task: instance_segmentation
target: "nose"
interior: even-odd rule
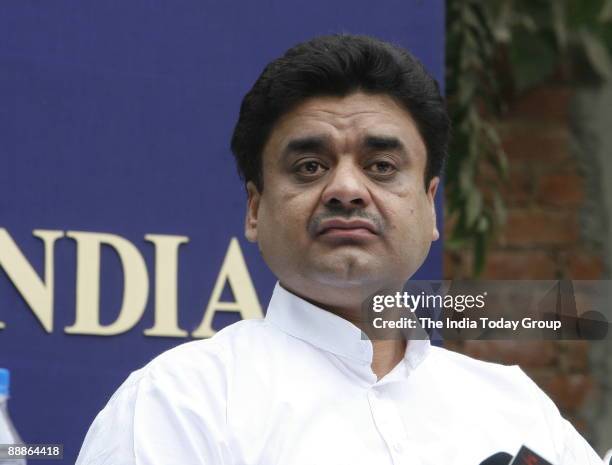
[[[328,207],[337,209],[340,208],[348,210],[359,209],[365,208],[371,202],[370,191],[367,189],[365,176],[361,167],[355,161],[348,159],[340,161],[333,169],[327,185],[322,194],[322,202]]]

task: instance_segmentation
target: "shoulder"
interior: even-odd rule
[[[260,371],[271,364],[274,358],[292,342],[287,335],[262,319],[253,319],[240,321],[222,329],[211,338],[187,342],[179,345],[160,354],[143,367],[131,374],[110,399],[107,407],[117,403],[134,401],[135,397],[150,396],[154,392],[157,397],[170,395],[174,399],[186,398],[199,399],[215,399],[218,403],[224,401],[236,376],[243,378],[255,364]],[[254,361],[268,361],[264,364],[260,363],[254,364]]]
[[[209,339],[198,340],[184,343],[166,351],[155,358],[142,369],[142,376],[148,376],[158,379],[167,376],[177,377],[192,375],[196,377],[203,375],[208,382],[215,375],[228,374],[236,360],[242,357],[252,357],[259,353],[273,350],[282,334],[262,319],[252,319],[239,321],[222,329]]]
[[[505,377],[515,380],[523,376],[517,365],[508,365],[480,360],[458,352],[441,347],[432,345],[426,361],[431,365],[435,364],[441,370],[443,366],[450,373],[459,373],[469,378],[476,377],[481,379],[491,377],[497,379]]]
[[[440,367],[444,366],[445,368],[454,372],[460,372],[468,376],[475,376],[479,378],[485,377],[492,377],[497,380],[500,378],[507,378],[511,381],[517,381],[526,382],[526,376],[517,365],[508,365],[480,360],[458,352],[441,347],[431,346],[431,348],[428,359],[431,363],[434,363]]]
[[[528,408],[533,415],[543,415],[560,417],[559,411],[552,401],[518,365],[504,365],[480,360],[452,351],[438,347],[432,347],[427,361],[428,370],[435,372],[434,376],[447,385],[467,403],[480,406],[487,405],[507,411],[517,410],[524,413]]]
[[[132,465],[136,463],[189,463],[193,457],[208,457],[207,463],[224,463],[229,451],[218,446],[227,435],[227,400],[236,350],[246,350],[241,346],[262,338],[263,320],[247,320],[227,327],[211,338],[184,343],[161,354],[143,367],[133,372],[116,391],[91,425],[82,447],[77,464],[84,465],[110,463]],[[155,454],[158,458],[149,461],[144,459]],[[184,461],[175,459],[184,456]]]
[[[556,462],[566,464],[582,463],[587,464],[600,464],[599,460],[590,446],[562,416],[558,408],[546,393],[517,365],[510,366],[478,360],[465,355],[438,347],[432,347],[427,362],[427,368],[431,373],[435,372],[436,380],[447,389],[451,389],[454,397],[461,400],[461,409],[474,416],[478,411],[480,416],[488,424],[515,425],[519,431],[529,431],[529,436],[520,442],[530,444],[528,440],[534,440],[535,450],[547,441],[538,442],[535,438],[548,438],[548,445],[542,450],[548,452],[551,457],[557,457]]]

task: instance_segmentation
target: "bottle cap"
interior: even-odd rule
[[[7,396],[9,395],[10,377],[10,372],[9,370],[4,368],[0,368],[0,395]]]

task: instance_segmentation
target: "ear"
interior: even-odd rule
[[[258,214],[259,204],[261,196],[258,189],[252,181],[249,181],[246,186],[248,196],[245,223],[245,236],[249,242],[257,242],[257,234]]]
[[[427,195],[431,210],[433,220],[432,241],[439,239],[440,235],[437,226],[435,206],[435,196],[441,179],[437,176],[431,179],[427,191]]]

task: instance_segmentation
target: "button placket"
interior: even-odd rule
[[[386,444],[395,465],[406,463],[405,453],[406,449],[405,445],[406,439],[405,429],[400,417],[393,402],[385,396],[381,390],[373,388],[369,395],[372,414],[377,428]]]

